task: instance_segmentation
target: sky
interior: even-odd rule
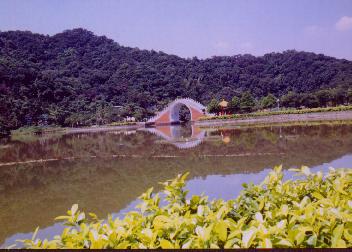
[[[27,30],[37,33],[52,35],[66,30],[80,27],[91,31],[98,35],[104,35],[122,45],[144,49],[159,51],[184,57],[208,58],[217,55],[234,55],[247,53],[258,56],[272,52],[280,52],[291,49],[321,53],[338,58],[352,59],[352,0],[0,0],[0,31],[17,30]]]

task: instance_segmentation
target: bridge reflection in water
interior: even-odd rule
[[[187,125],[187,127],[179,125],[172,125],[158,126],[151,128],[146,128],[140,129],[154,134],[158,136],[169,143],[173,144],[175,146],[180,149],[187,149],[195,147],[203,141],[206,136],[206,131],[192,124],[191,125]]]

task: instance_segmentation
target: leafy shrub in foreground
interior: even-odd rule
[[[65,220],[68,227],[51,241],[35,239],[35,233],[32,240],[26,240],[22,241],[24,247],[29,248],[240,248],[259,247],[263,248],[296,247],[352,247],[352,171],[347,169],[331,170],[325,176],[320,172],[312,174],[307,167],[303,167],[298,171],[306,177],[303,179],[283,181],[283,174],[280,166],[274,168],[260,185],[244,184],[244,189],[236,199],[227,201],[221,199],[209,201],[207,196],[195,195],[188,199],[186,197],[187,193],[184,189],[186,178],[188,174],[180,175],[175,179],[163,183],[165,196],[168,204],[160,207],[160,198],[159,193],[152,195],[152,187],[139,197],[143,202],[137,206],[138,211],[129,212],[122,220],[118,218],[114,219],[110,216],[105,221],[99,220],[95,214],[90,213],[90,220],[79,210],[77,205],[73,205],[66,216],[57,217],[58,220]]]

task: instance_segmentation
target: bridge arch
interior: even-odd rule
[[[180,122],[180,118],[179,113],[182,106],[184,105],[189,109],[191,116],[191,122],[198,121],[202,116],[207,115],[208,115],[206,111],[206,107],[204,106],[200,103],[190,98],[179,98],[181,99],[177,99],[170,103],[163,110],[159,112],[153,117],[148,120],[147,123],[159,125],[172,124],[178,123]]]
[[[180,149],[187,149],[195,147],[199,145],[204,139],[206,135],[206,131],[194,125],[191,125],[191,135],[187,137],[181,136],[180,137],[180,132],[181,126],[177,125],[163,125],[155,127],[149,128],[140,129],[154,134],[160,137]]]
[[[182,107],[185,106],[189,112],[190,114],[190,120],[193,121],[197,118],[195,118],[193,117],[192,110],[190,107],[185,104],[181,102],[177,102],[173,104],[172,104],[170,108],[170,120],[171,124],[180,122],[180,112]]]

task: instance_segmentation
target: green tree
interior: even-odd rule
[[[228,105],[228,108],[231,113],[236,113],[237,111],[237,114],[240,110],[240,99],[236,96],[234,96],[231,100]]]
[[[134,106],[133,118],[134,116],[137,121],[141,121],[142,120],[145,113],[145,110],[142,108],[138,106],[136,106],[135,108]]]
[[[270,92],[267,96],[262,98],[260,104],[261,107],[265,109],[271,108],[275,107],[275,106],[277,102],[277,98],[273,95]]]
[[[252,111],[256,104],[254,99],[250,92],[248,91],[247,91],[243,93],[240,100],[240,105],[241,111],[247,113]]]
[[[298,95],[295,92],[289,91],[287,94],[281,97],[281,102],[282,106],[289,108],[296,108],[300,106],[300,103]]]
[[[220,109],[219,104],[219,103],[216,99],[212,99],[210,103],[209,103],[207,107],[207,111],[210,113],[218,113]]]
[[[331,89],[331,97],[333,105],[337,106],[338,105],[344,104],[346,100],[347,96],[347,92],[344,88],[340,87],[335,88]]]
[[[350,105],[352,102],[352,88],[350,88],[349,90],[348,88],[347,96],[347,100]]]
[[[64,124],[65,113],[64,109],[54,104],[52,104],[48,107],[49,123],[51,124],[60,125]]]
[[[331,100],[331,94],[329,90],[323,89],[324,90],[320,90],[316,92],[316,96],[319,102],[319,106],[322,107],[326,107]]]
[[[300,100],[301,105],[308,108],[312,108],[319,107],[319,103],[318,99],[315,94],[311,94],[305,93],[307,94],[302,94]]]

